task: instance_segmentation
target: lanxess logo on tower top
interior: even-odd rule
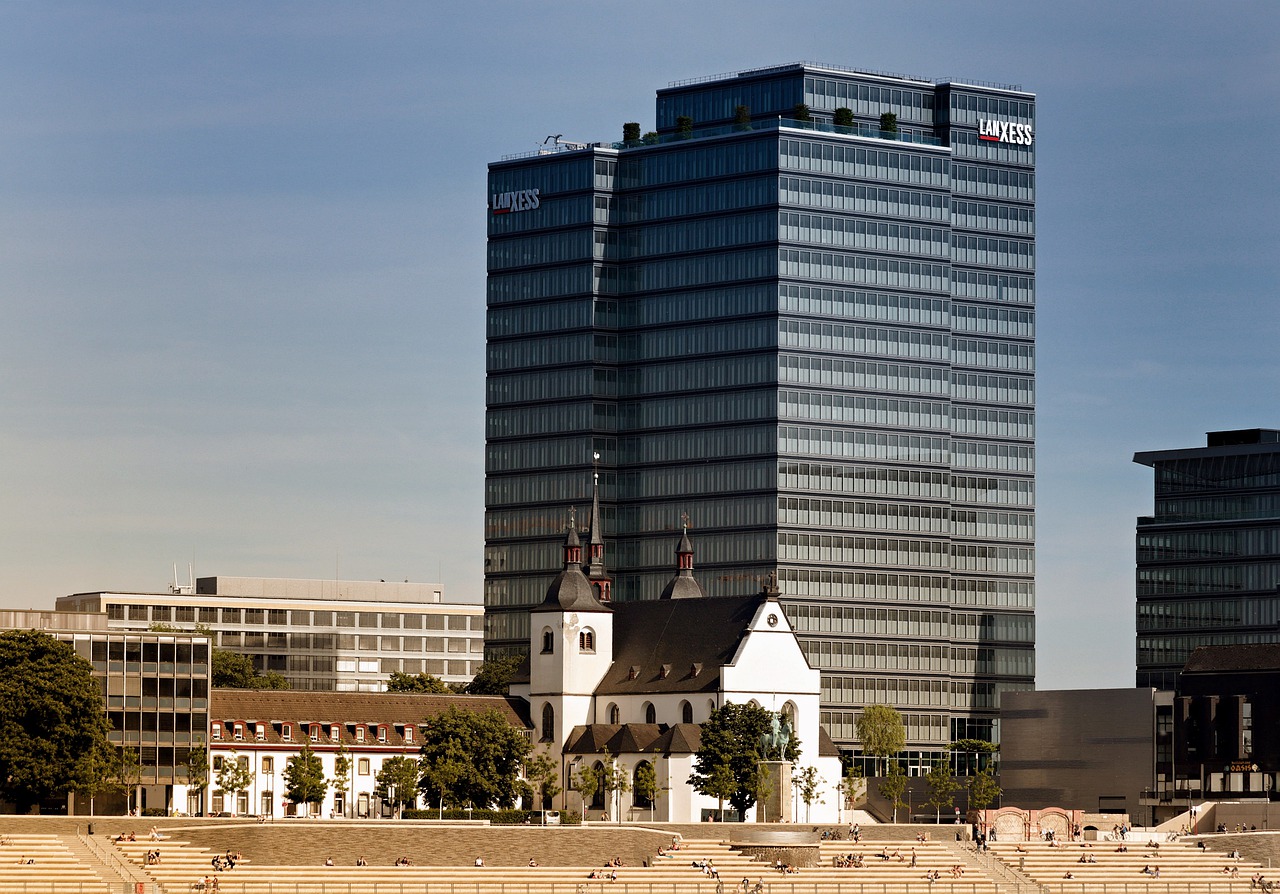
[[[1032,145],[1033,135],[1030,125],[990,119],[979,119],[979,139],[984,141],[1001,142],[1027,146]]]

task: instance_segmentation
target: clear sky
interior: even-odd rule
[[[1038,94],[1038,678],[1041,689],[1133,685],[1133,518],[1151,511],[1151,471],[1131,463],[1133,451],[1202,445],[1206,430],[1280,426],[1280,224],[1280,4],[1260,3],[820,2],[252,3],[0,2],[0,607],[51,607],[56,596],[90,589],[163,589],[174,574],[227,575],[442,581],[451,597],[479,601],[482,570],[485,162],[534,149],[549,133],[584,141],[619,139],[624,120],[653,126],[653,92],[671,81],[803,60],[922,76],[1016,83]]]

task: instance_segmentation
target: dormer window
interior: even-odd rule
[[[414,729],[411,725],[404,728],[404,739],[405,743],[410,744],[414,742]]]
[[[292,728],[290,724],[282,724],[281,737],[283,741],[292,741]]]
[[[221,722],[216,722],[212,724],[211,736],[214,741],[220,741],[222,738],[223,730]]]
[[[265,725],[261,723],[255,724],[255,739],[258,741],[264,741],[266,737],[265,730]]]
[[[379,726],[377,732],[378,741],[383,744],[386,744],[387,740],[387,728],[384,726]]]
[[[320,724],[310,724],[310,742],[320,742]]]
[[[690,669],[689,676],[692,678],[697,677],[700,673],[702,669],[702,665],[699,663],[692,663]]]
[[[243,724],[237,723],[234,728],[234,739],[241,742],[244,738],[244,728]]]
[[[362,744],[365,740],[365,727],[361,726],[357,726],[355,731],[356,735],[356,741]]]
[[[659,675],[659,679],[666,679],[670,675],[671,669],[671,664],[663,664],[660,669]]]
[[[639,666],[631,666],[629,669],[627,679],[629,681],[634,681],[638,679],[640,670]]]
[[[340,729],[339,725],[334,724],[330,726],[330,739],[333,741],[338,741],[340,738]]]

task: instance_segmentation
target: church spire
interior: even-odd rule
[[[612,579],[604,566],[604,542],[599,499],[599,466],[600,454],[596,451],[593,455],[593,495],[586,572],[600,602],[606,603],[611,600]]]
[[[677,564],[677,572],[660,595],[660,599],[697,598],[706,597],[701,586],[693,576],[693,547],[688,534],[689,520],[687,513],[682,516],[682,525],[681,536],[676,548]]]

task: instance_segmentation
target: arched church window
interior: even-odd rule
[[[656,707],[650,702],[646,702],[644,707],[645,719],[645,724],[656,724]]]
[[[554,709],[549,702],[544,704],[542,711],[541,741],[553,741],[555,737],[554,724]]]
[[[554,634],[550,627],[543,629],[542,636],[542,647],[541,652],[546,655],[554,652]]]
[[[617,704],[610,704],[607,710],[608,723],[613,724],[618,724],[621,722],[620,717],[620,710]]]
[[[595,650],[595,644],[594,631],[590,629],[585,629],[579,633],[579,651],[585,653],[593,653]]]
[[[691,703],[686,700],[681,702],[681,722],[689,724],[693,723],[693,709]]]

